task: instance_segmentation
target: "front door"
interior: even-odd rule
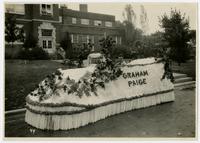
[[[42,43],[42,47],[45,51],[46,50],[54,48],[52,46],[52,39],[45,38],[47,39],[43,38]]]
[[[43,49],[49,53],[53,53],[55,52],[56,44],[56,39],[55,35],[56,35],[55,31],[55,27],[50,23],[47,23],[43,22],[38,28],[38,34],[39,44]]]

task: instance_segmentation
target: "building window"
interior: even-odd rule
[[[43,39],[42,42],[42,46],[44,49],[48,49],[46,48],[51,49],[53,47],[52,43],[52,39],[51,39],[53,34],[53,30],[51,29],[41,29],[41,34]]]
[[[41,4],[40,7],[40,13],[43,15],[53,15],[53,5],[51,4]]]
[[[115,43],[118,44],[118,40],[116,35],[115,39]]]
[[[6,4],[5,7],[7,13],[23,14],[25,14],[25,5],[23,4]]]
[[[49,29],[42,29],[42,36],[52,36],[52,34],[53,30]]]
[[[76,18],[72,18],[72,24],[76,24],[77,23],[77,19]]]
[[[47,41],[45,40],[43,40],[43,44],[42,45],[43,49],[46,49],[47,47]]]
[[[112,22],[106,21],[105,24],[106,27],[112,27]]]
[[[86,35],[81,35],[81,43],[87,43],[88,41],[88,36]]]
[[[85,36],[87,37],[87,43],[91,42],[90,41],[89,35]]]
[[[51,49],[52,47],[52,41],[50,40],[44,40],[43,39],[42,44],[43,49],[48,49],[46,48]]]
[[[74,43],[78,43],[78,35],[76,34],[72,34],[70,35],[71,37],[71,42]]]
[[[78,35],[74,35],[74,40],[73,38],[74,43],[78,43]]]
[[[62,16],[59,16],[59,22],[62,22]]]
[[[121,44],[121,37],[119,36],[115,36],[115,40],[116,44],[122,45]]]
[[[50,23],[44,22],[38,26],[38,42],[39,46],[40,46],[45,49],[48,53],[52,53],[55,50],[56,46],[55,48],[56,44],[56,28]]]
[[[50,40],[48,40],[48,47],[49,49],[52,48],[52,41]]]
[[[71,42],[74,43],[90,43],[88,42],[94,43],[94,35],[84,35],[72,34],[70,35],[71,39]]]
[[[94,20],[94,25],[97,26],[101,26],[102,25],[102,21],[96,20]]]
[[[89,25],[89,19],[81,19],[81,24],[85,25]]]
[[[70,35],[71,39],[71,43],[73,43],[73,34]]]
[[[87,36],[88,35],[79,35],[78,38],[78,43],[87,43],[88,40],[86,39],[88,39]]]
[[[121,45],[121,37],[117,37],[120,39],[118,40],[120,45]]]

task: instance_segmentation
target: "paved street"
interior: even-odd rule
[[[131,111],[116,115],[78,129],[66,131],[45,131],[36,129],[28,125],[24,121],[24,114],[19,115],[15,115],[15,117],[7,117],[5,127],[5,136],[8,137],[195,137],[195,88],[191,88],[193,89],[175,90],[176,99],[175,102],[171,102],[148,108]],[[36,132],[31,133],[32,128]]]

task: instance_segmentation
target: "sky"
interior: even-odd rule
[[[185,13],[187,18],[189,18],[190,26],[191,29],[198,29],[196,28],[197,24],[197,4],[195,3],[148,3],[142,2],[144,3],[87,3],[88,5],[88,12],[92,12],[105,14],[114,15],[116,19],[116,20],[123,21],[124,19],[122,15],[123,11],[126,4],[131,4],[133,8],[133,9],[137,15],[136,24],[137,27],[140,28],[140,6],[143,5],[147,13],[148,20],[148,24],[149,30],[146,32],[149,34],[158,31],[162,30],[159,26],[159,17],[161,17],[165,12],[168,16],[170,14],[171,8],[176,8],[176,9],[181,11],[181,13]],[[79,10],[79,3],[65,3],[69,9],[78,10]]]

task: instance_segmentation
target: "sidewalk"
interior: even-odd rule
[[[24,114],[16,115],[10,121],[9,117],[6,118],[5,127],[5,137],[161,137],[195,137],[195,88],[191,89],[175,90],[175,94],[176,98],[175,102],[166,103],[148,108],[131,111],[116,115],[86,126],[82,127],[78,129],[66,131],[45,131],[36,129],[28,125],[24,121]]]

